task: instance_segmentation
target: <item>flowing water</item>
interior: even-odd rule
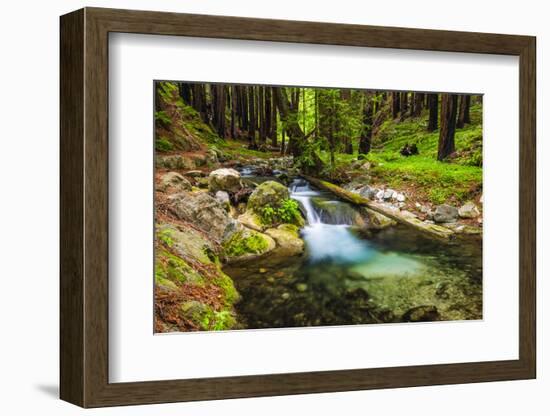
[[[245,328],[261,328],[403,322],[410,320],[411,309],[421,307],[425,310],[419,320],[465,320],[482,318],[482,267],[481,242],[473,239],[444,243],[426,238],[403,226],[397,226],[376,232],[366,230],[367,217],[357,208],[336,199],[333,195],[313,188],[305,180],[297,179],[290,185],[291,197],[299,202],[307,218],[307,224],[300,232],[307,248],[302,255],[289,257],[274,251],[261,258],[238,264],[227,265],[224,269],[233,279],[243,299],[236,306]]]

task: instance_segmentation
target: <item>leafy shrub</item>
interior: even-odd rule
[[[262,207],[260,216],[263,223],[269,225],[280,223],[291,223],[289,224],[299,223],[301,219],[298,202],[292,199],[285,199],[279,207],[275,207],[269,206]]]

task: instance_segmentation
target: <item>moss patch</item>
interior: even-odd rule
[[[223,245],[224,252],[227,257],[240,257],[247,254],[259,254],[265,252],[269,246],[268,240],[260,233],[251,230],[249,231],[238,231],[228,240]]]

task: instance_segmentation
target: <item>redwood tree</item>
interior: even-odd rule
[[[438,103],[439,99],[438,94],[428,94],[429,119],[427,129],[430,133],[434,131],[438,128]]]
[[[438,148],[438,160],[441,161],[445,159],[455,151],[455,145],[454,138],[456,126],[458,100],[458,96],[455,94],[442,94],[441,103],[441,111],[440,132]]]
[[[372,93],[366,92],[365,102],[363,110],[363,126],[360,138],[359,145],[359,154],[367,154],[370,152],[372,137],[373,114],[374,112],[374,103]]]
[[[457,123],[457,128],[463,128],[465,124],[470,124],[470,103],[471,99],[470,95],[461,95],[460,98],[459,113]]]

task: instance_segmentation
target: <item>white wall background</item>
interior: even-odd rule
[[[97,6],[287,19],[536,35],[538,39],[538,205],[539,219],[538,236],[539,380],[331,394],[325,394],[91,410],[86,414],[121,415],[213,415],[338,414],[431,415],[498,414],[503,416],[520,414],[547,415],[550,405],[547,395],[550,386],[550,362],[544,354],[550,332],[542,332],[549,311],[544,304],[550,297],[544,275],[548,267],[548,260],[543,258],[550,231],[547,221],[543,221],[542,212],[550,209],[547,192],[543,193],[543,184],[549,174],[542,164],[550,158],[550,147],[544,140],[543,122],[546,103],[550,102],[550,79],[544,64],[550,53],[550,34],[544,2],[534,0],[512,1],[481,1],[464,0],[447,5],[437,0],[420,1],[362,2],[356,0],[312,1],[279,0],[270,2],[243,0],[220,1],[212,0],[153,0],[88,1],[53,0],[46,2],[22,0],[3,3],[0,18],[1,44],[0,159],[2,199],[0,210],[1,275],[0,279],[2,338],[0,345],[0,410],[5,414],[39,414],[73,415],[84,411],[58,400],[58,114],[59,60],[58,16],[84,6]]]

